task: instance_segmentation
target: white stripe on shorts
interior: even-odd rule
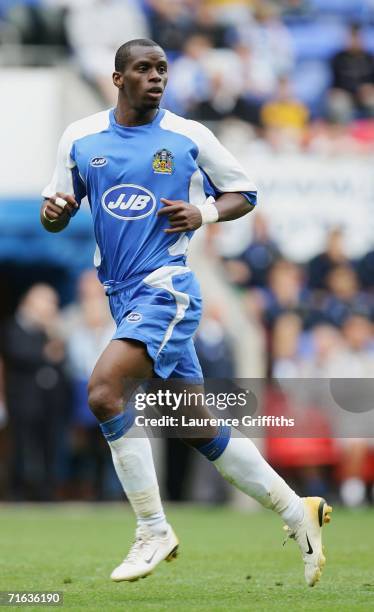
[[[158,356],[170,338],[176,324],[182,320],[190,303],[190,298],[188,294],[175,290],[172,283],[172,277],[186,273],[191,271],[189,267],[173,266],[164,266],[158,269],[157,269],[144,278],[143,282],[155,288],[163,289],[171,293],[175,299],[177,308],[175,316],[168,326],[157,353]]]

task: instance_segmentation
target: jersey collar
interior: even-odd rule
[[[113,129],[122,135],[127,136],[140,131],[148,130],[159,124],[163,117],[165,113],[165,109],[160,108],[155,116],[151,122],[138,126],[124,126],[118,123],[115,118],[115,110],[116,109],[112,108],[109,115],[110,119],[110,123]]]

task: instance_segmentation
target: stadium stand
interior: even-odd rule
[[[337,378],[354,359],[357,378],[373,377],[373,204],[374,104],[331,105],[334,81],[333,60],[348,45],[353,26],[359,34],[367,58],[374,63],[374,2],[370,0],[255,0],[251,2],[162,0],[85,0],[79,3],[67,0],[0,0],[0,77],[5,89],[0,102],[0,126],[8,145],[0,179],[0,291],[5,296],[0,307],[2,325],[13,317],[22,295],[35,283],[46,282],[57,289],[62,304],[81,308],[76,289],[83,272],[90,268],[94,245],[89,210],[83,209],[66,232],[54,237],[43,232],[38,220],[39,193],[53,166],[56,142],[66,123],[112,104],[114,99],[110,81],[111,61],[115,48],[127,38],[150,35],[167,49],[171,65],[166,107],[195,119],[205,120],[249,170],[259,185],[261,196],[258,216],[197,234],[190,258],[198,270],[208,304],[214,304],[218,295],[225,306],[220,321],[224,336],[231,339],[222,355],[222,366],[232,357],[236,376],[295,378],[321,376],[321,364]],[[322,418],[320,442],[310,439],[306,447],[296,439],[289,445],[271,438],[266,445],[270,457],[281,469],[292,470],[307,494],[326,489],[338,492],[346,505],[361,504],[374,480],[372,443],[362,438],[361,445],[337,440],[340,433]],[[102,484],[109,468],[96,446],[97,440],[83,416],[88,409],[79,395],[79,412],[72,418],[72,436],[67,438],[51,498],[111,498],[121,495],[113,477],[106,489]],[[0,403],[0,455],[0,499],[27,498],[28,487],[15,490],[2,465],[12,461],[11,431],[5,398]],[[266,397],[273,407],[284,401],[272,387]],[[165,476],[176,498],[188,494],[175,488],[175,474]],[[374,88],[374,71],[361,81],[366,93]],[[354,471],[348,469],[349,451],[358,453]],[[358,495],[351,479],[364,483],[363,495]],[[99,17],[106,23],[116,22],[116,29],[98,27]],[[92,464],[98,465],[101,476],[97,482],[92,475]],[[304,456],[313,457],[314,481]],[[222,500],[226,495],[215,489],[211,499]],[[17,121],[20,130],[17,138],[11,125]],[[6,369],[5,348],[0,344]]]

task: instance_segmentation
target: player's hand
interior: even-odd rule
[[[198,229],[202,224],[202,218],[199,209],[195,206],[181,200],[169,200],[165,198],[161,198],[161,202],[166,205],[157,212],[158,216],[167,215],[171,227],[164,230],[165,233],[170,234],[184,232]]]
[[[78,205],[74,197],[74,196],[58,192],[55,196],[47,199],[45,204],[44,211],[44,215],[47,219],[51,221],[55,221],[61,217],[67,215],[72,216],[74,210],[78,208]],[[63,200],[67,203],[63,207],[55,202],[58,197]]]

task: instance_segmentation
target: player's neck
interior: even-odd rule
[[[118,104],[114,111],[116,122],[120,125],[128,127],[133,127],[151,123],[160,110],[158,108],[148,109],[144,111],[140,111],[136,109],[130,108],[123,108]]]

